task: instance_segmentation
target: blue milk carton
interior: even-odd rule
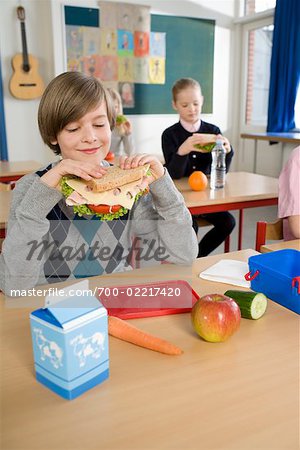
[[[37,380],[64,398],[71,400],[108,378],[109,374],[108,334],[107,321],[107,312],[98,299],[91,295],[88,289],[82,289],[89,285],[84,281],[57,293],[46,298],[45,307],[33,311],[30,315],[31,330],[36,374]],[[74,295],[75,292],[84,294],[78,296]]]

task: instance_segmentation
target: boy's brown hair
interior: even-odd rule
[[[95,109],[104,101],[106,105],[109,124],[111,129],[114,129],[116,116],[114,106],[111,97],[98,79],[91,77],[79,72],[65,72],[52,80],[49,84],[44,92],[40,102],[38,113],[38,123],[41,136],[43,140],[58,156],[61,152],[58,144],[52,144],[51,142],[56,141],[58,133],[63,130],[66,125],[83,117],[86,113]]]
[[[173,102],[176,102],[179,92],[187,88],[198,88],[200,91],[201,96],[202,94],[201,87],[199,82],[194,79],[190,78],[182,78],[177,80],[174,84],[172,88],[172,94]]]

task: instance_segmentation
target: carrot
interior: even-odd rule
[[[160,338],[145,332],[132,325],[123,320],[113,316],[108,316],[108,330],[109,334],[115,337],[142,347],[150,349],[159,352],[170,355],[179,355],[183,353],[181,349],[173,344]]]

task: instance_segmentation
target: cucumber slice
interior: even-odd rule
[[[250,292],[234,290],[228,290],[223,294],[231,298],[237,303],[239,307],[241,312],[241,316],[244,318],[252,319],[256,320],[263,316],[266,310],[267,306],[267,297],[262,293]]]

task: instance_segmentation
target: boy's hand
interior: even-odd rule
[[[108,168],[97,166],[89,162],[77,161],[69,159],[63,159],[54,167],[44,174],[41,178],[42,181],[50,187],[56,188],[59,184],[62,177],[66,175],[74,175],[88,181],[92,178],[99,178],[105,174]]]
[[[164,168],[162,164],[158,159],[158,158],[153,155],[145,154],[138,154],[127,157],[122,155],[119,160],[119,164],[120,168],[125,169],[135,168],[136,167],[147,164],[151,164],[150,165],[151,176],[146,176],[143,181],[145,181],[148,186],[154,181],[160,178],[164,175]]]

